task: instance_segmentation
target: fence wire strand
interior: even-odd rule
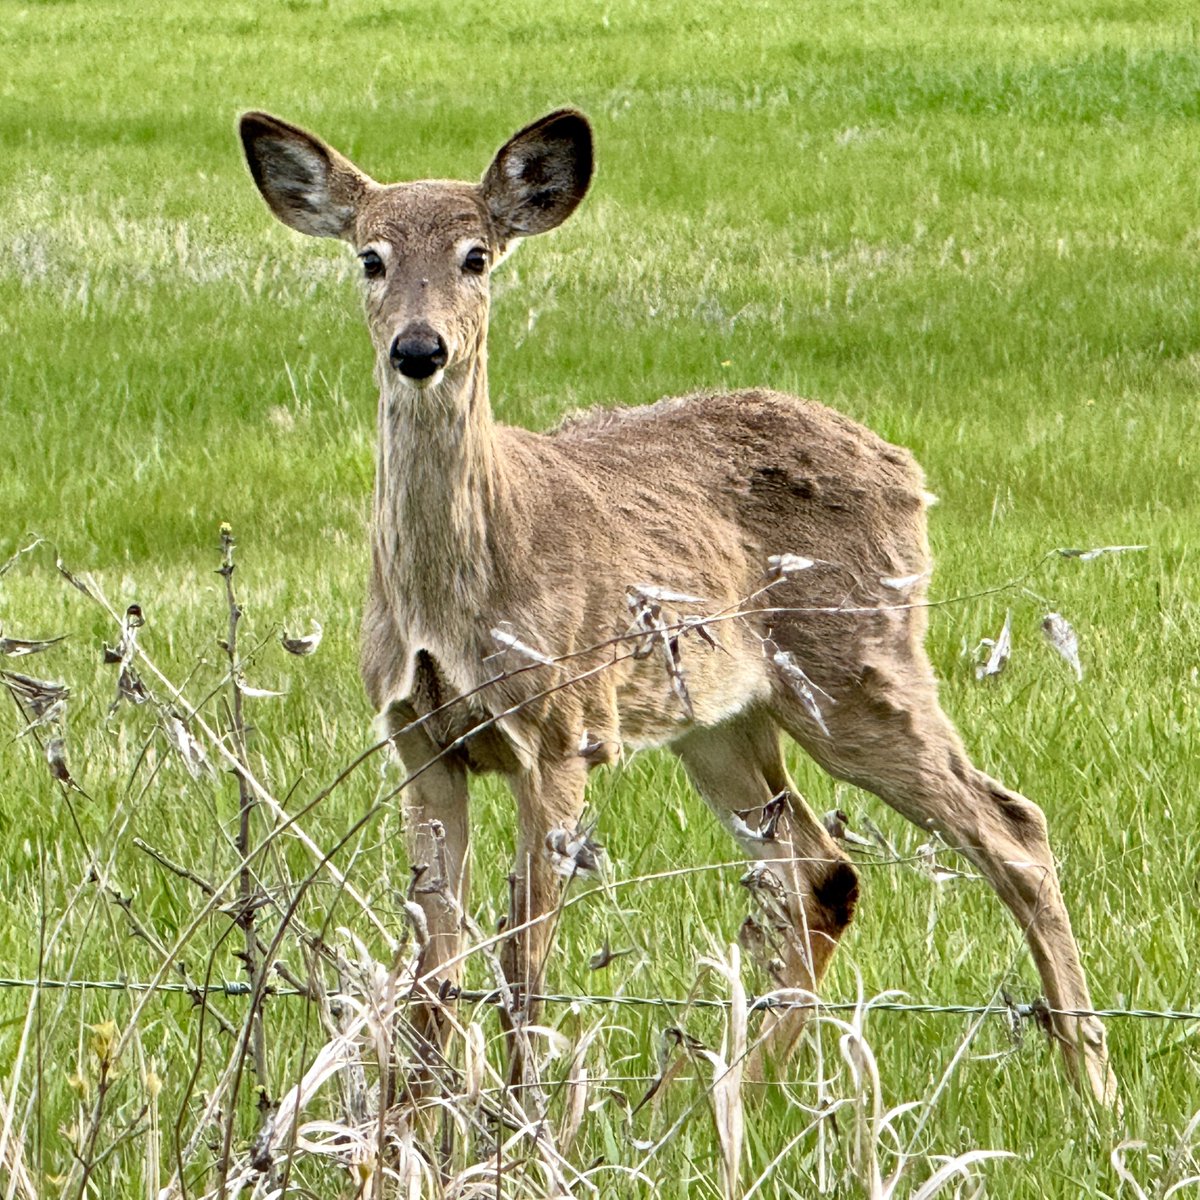
[[[945,1015],[993,1015],[1031,1019],[1042,1015],[1170,1021],[1200,1021],[1200,1011],[1177,1009],[1123,1008],[1057,1009],[1041,1003],[983,1004],[943,1003],[886,1000],[844,1001],[799,1001],[780,999],[769,995],[748,999],[748,1010],[752,1012],[797,1008],[830,1013],[858,1011]],[[100,980],[0,978],[0,990],[65,990],[149,993],[154,992],[197,996],[249,997],[254,993],[250,982],[230,981],[209,984],[155,983],[121,979]],[[665,1009],[729,1009],[732,1003],[726,999],[629,996],[548,992],[529,997],[538,1003]],[[450,1001],[499,1005],[502,998],[500,991],[461,989],[446,998]],[[288,998],[312,998],[310,993],[293,987],[269,988],[270,996]],[[328,992],[329,999],[353,993]]]

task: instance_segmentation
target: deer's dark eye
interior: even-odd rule
[[[476,246],[471,248],[466,254],[463,264],[463,270],[467,273],[475,275],[483,275],[488,267],[488,259],[486,251],[481,247]]]
[[[383,260],[378,253],[372,250],[367,250],[359,255],[365,275],[369,280],[382,277],[385,272]]]

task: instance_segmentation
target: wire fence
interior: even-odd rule
[[[1200,1010],[1129,1008],[1057,1009],[1039,1002],[987,1004],[942,1003],[891,1000],[884,998],[859,1001],[798,1001],[769,996],[747,998],[749,1012],[794,1009],[834,1013],[859,1011],[940,1015],[999,1016],[1032,1020],[1044,1015],[1167,1021],[1200,1021]],[[195,996],[251,997],[255,988],[246,980],[204,984],[158,983],[129,980],[81,980],[0,978],[0,990],[87,990],[143,993],[158,992]],[[548,992],[535,994],[529,999],[542,1004],[567,1004],[664,1009],[707,1009],[730,1010],[731,1000],[700,997],[690,998]],[[499,990],[460,989],[445,998],[471,1003],[500,1004],[504,997]],[[312,998],[309,991],[292,987],[268,988],[271,997]],[[336,991],[326,993],[330,999],[353,994]]]

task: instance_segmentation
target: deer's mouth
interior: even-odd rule
[[[433,391],[443,382],[446,372],[442,369],[435,370],[432,374],[421,376],[413,376],[397,369],[396,374],[399,378],[399,382],[402,387],[421,393]]]

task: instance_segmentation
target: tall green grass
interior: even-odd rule
[[[185,925],[200,899],[131,844],[136,834],[207,877],[230,871],[237,790],[227,777],[188,781],[141,709],[106,716],[116,679],[98,659],[112,622],[56,576],[53,558],[95,575],[115,605],[142,604],[147,650],[198,696],[221,680],[217,525],[235,526],[255,684],[287,693],[254,705],[253,765],[299,805],[369,742],[370,715],[354,669],[375,436],[370,354],[344,249],[294,237],[269,219],[242,166],[232,128],[239,109],[260,106],[316,129],[379,178],[476,177],[508,133],[552,106],[571,102],[594,119],[600,165],[590,198],[563,230],[523,247],[497,281],[491,344],[492,399],[503,420],[543,427],[574,407],[762,383],[819,398],[916,450],[940,499],[930,531],[938,564],[931,641],[947,704],[978,760],[1045,806],[1096,1002],[1117,1007],[1200,1008],[1197,974],[1197,534],[1200,226],[1197,207],[1200,28],[1186,3],[772,4],[581,3],[553,13],[534,3],[430,5],[346,2],[169,6],[99,3],[5,4],[0,36],[0,562],[36,533],[50,541],[0,578],[0,620],[8,637],[72,634],[46,655],[2,664],[70,683],[69,763],[88,796],[63,797],[14,709],[0,723],[0,976],[142,977],[158,963],[104,885],[165,939]],[[1126,1158],[1149,1195],[1200,1096],[1196,1025],[1112,1019],[1108,1034],[1126,1105],[1122,1124],[1095,1126],[1032,1028],[1015,1048],[997,1022],[986,1023],[922,1135],[930,1155],[1006,1147],[1020,1158],[986,1167],[991,1194],[1020,1198],[1131,1195],[1109,1157],[1125,1134],[1150,1145]],[[827,988],[833,998],[900,988],[921,1001],[983,1003],[1001,983],[1025,1000],[1037,991],[1018,933],[981,883],[864,866],[864,903]],[[711,940],[729,941],[747,908],[736,868],[646,883],[571,909],[550,978],[560,989],[685,996]],[[128,1021],[132,1000],[117,993],[41,994],[0,990],[0,1089],[20,1104],[37,1089],[24,1152],[46,1194],[68,1169],[89,1070],[86,1024]],[[598,777],[592,790],[601,839],[620,878],[735,858],[670,759],[649,756]],[[194,1113],[189,1074],[221,1054],[183,997],[152,1005],[118,1111],[136,1118],[142,1069],[155,1064],[167,1144]],[[968,1026],[966,1017],[877,1014],[869,1024],[888,1104],[930,1096]],[[338,860],[396,929],[406,876],[393,804]],[[479,783],[474,904],[485,928],[503,911],[512,819],[502,788]],[[716,1194],[716,1144],[701,1111],[653,1161],[660,1195]],[[796,760],[795,774],[815,807],[873,819],[905,854],[924,840],[873,802]],[[603,1059],[612,1076],[652,1075],[663,1012],[614,1015]],[[302,1001],[277,999],[267,1009],[281,1092],[320,1035]],[[306,818],[308,832],[330,846],[385,787],[372,766]],[[750,1179],[799,1131],[797,1109],[777,1096],[761,1102],[747,1138]],[[779,1197],[817,1193],[817,1135],[799,1142],[760,1190]],[[137,1195],[145,1140],[137,1124],[100,1169],[100,1195]],[[1052,547],[1137,543],[1148,551],[1094,560],[1050,559],[1015,592],[958,600],[1022,575]],[[1015,651],[1006,673],[977,683],[970,653],[1012,607]],[[212,919],[189,952],[195,970],[240,977],[225,919]],[[1051,608],[1078,629],[1086,675],[1078,684],[1037,632]],[[575,1152],[582,1162],[624,1150],[629,1130],[604,1110]],[[313,659],[285,660],[270,636],[317,618],[327,634]],[[304,913],[334,931],[357,915],[322,884]],[[596,974],[586,960],[606,940],[646,950]],[[263,871],[277,882],[309,869],[292,846]],[[838,1130],[834,1194],[856,1196]],[[42,951],[61,914],[68,913],[56,951]],[[636,1102],[645,1083],[613,1083]],[[247,1092],[242,1133],[256,1126]]]

